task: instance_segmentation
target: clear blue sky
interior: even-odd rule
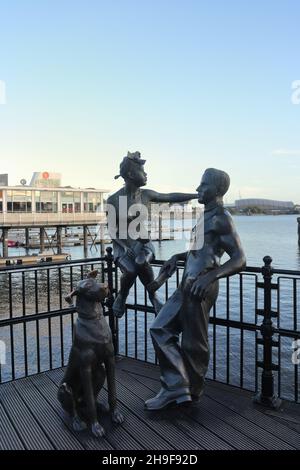
[[[63,183],[116,189],[122,183],[113,180],[121,158],[129,151],[140,150],[145,157],[150,187],[159,190],[194,190],[204,169],[212,166],[226,170],[231,174],[232,184],[227,200],[234,200],[241,193],[242,197],[271,197],[300,202],[300,106],[291,103],[291,82],[300,79],[299,47],[300,41],[300,0],[262,0],[258,1],[226,0],[151,0],[0,0],[0,80],[5,81],[7,103],[0,106],[0,136],[1,172],[9,172],[11,185],[24,177],[30,179],[32,171],[58,171],[63,173]]]

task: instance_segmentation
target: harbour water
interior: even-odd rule
[[[279,215],[275,216],[267,215],[255,215],[251,216],[233,216],[234,221],[247,257],[247,264],[250,266],[261,266],[263,257],[267,254],[273,258],[274,267],[289,269],[300,270],[300,249],[298,245],[297,230],[297,215]],[[188,238],[182,238],[174,240],[158,242],[154,242],[156,250],[156,258],[164,260],[169,258],[172,254],[185,251],[187,247]],[[83,258],[83,246],[75,246],[73,247],[64,247],[63,251],[71,255],[72,259],[76,259]],[[25,248],[9,248],[9,256],[25,255]],[[94,257],[99,256],[100,248],[98,244],[97,246],[89,248],[88,257]],[[182,222],[177,220],[175,223],[175,228],[182,227]],[[37,249],[28,251],[30,254],[35,253],[39,253]],[[175,237],[182,236],[179,231]],[[188,237],[188,231],[184,234]]]

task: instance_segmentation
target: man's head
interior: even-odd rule
[[[207,204],[212,201],[217,199],[221,199],[227,191],[230,185],[230,178],[228,174],[224,171],[212,168],[210,168],[205,170],[200,184],[197,189],[198,195],[198,201],[203,204]]]
[[[144,164],[146,160],[140,159],[140,152],[134,152],[132,153],[128,152],[127,156],[123,158],[123,160],[120,165],[120,173],[114,178],[118,178],[120,176],[127,182],[131,181],[133,183],[138,187],[146,185],[147,181],[147,175],[144,169]]]

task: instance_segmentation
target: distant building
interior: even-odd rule
[[[238,211],[242,211],[249,208],[257,208],[263,211],[271,211],[289,212],[293,211],[295,206],[292,201],[279,201],[275,200],[263,199],[250,198],[248,199],[240,199],[235,201],[235,207]]]

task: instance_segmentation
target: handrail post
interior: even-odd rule
[[[269,256],[263,257],[264,265],[262,268],[262,273],[264,280],[264,307],[263,316],[264,316],[260,331],[261,331],[263,348],[263,362],[260,364],[263,369],[261,377],[261,391],[257,393],[254,399],[254,403],[259,404],[274,409],[278,409],[283,401],[275,394],[274,387],[274,377],[273,370],[278,367],[273,365],[272,360],[273,347],[274,343],[273,340],[274,330],[272,320],[272,283],[273,269],[271,265],[273,259]]]
[[[112,247],[106,247],[106,254],[105,258],[106,262],[107,276],[109,291],[110,292],[105,304],[108,308],[109,320],[109,324],[112,334],[115,355],[119,354],[118,353],[118,340],[117,327],[116,318],[114,315],[112,305],[113,307],[114,297],[113,268],[114,259],[112,253]]]

